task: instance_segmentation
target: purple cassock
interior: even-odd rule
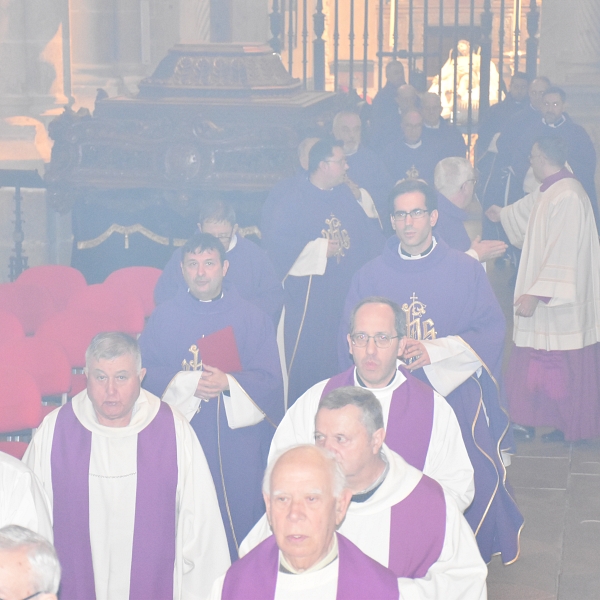
[[[399,600],[398,582],[394,573],[366,555],[344,536],[337,534],[339,552],[338,556],[339,562],[337,600]],[[225,577],[221,600],[272,600],[275,596],[279,566],[279,550],[274,536],[270,536],[245,556],[230,567]]]
[[[434,170],[438,162],[447,156],[444,147],[440,146],[429,136],[424,134],[416,147],[411,147],[402,139],[396,139],[381,152],[384,163],[394,182],[405,179],[422,179],[432,186],[434,182]]]
[[[161,396],[176,373],[182,370],[182,362],[194,360],[190,348],[200,338],[232,325],[243,370],[232,374],[247,393],[268,417],[257,425],[235,429],[229,428],[223,404],[220,398],[201,403],[201,408],[191,422],[203,449],[214,481],[232,558],[238,558],[231,522],[238,545],[264,512],[261,484],[274,427],[280,421],[283,411],[283,389],[281,369],[273,324],[266,314],[239,296],[234,286],[224,281],[222,298],[209,302],[200,302],[181,287],[176,296],[156,307],[139,339],[143,363],[147,371],[143,384],[151,393]]]
[[[262,230],[264,247],[272,260],[278,275],[284,283],[285,327],[285,349],[289,378],[289,400],[292,404],[300,395],[317,382],[330,377],[338,371],[336,356],[336,338],[344,301],[353,275],[360,267],[380,253],[385,241],[378,224],[367,217],[345,183],[330,190],[322,190],[313,185],[306,176],[298,175],[278,184],[271,192],[263,210]],[[329,258],[323,275],[285,277],[308,242],[326,236],[339,240],[343,254]]]
[[[162,402],[158,413],[149,425],[138,434],[137,451],[137,480],[132,560],[129,599],[142,600],[150,598],[172,598],[175,557],[176,499],[178,472],[175,426],[171,408]],[[65,600],[74,599],[94,600],[95,587],[89,525],[89,473],[92,433],[81,424],[69,403],[61,408],[56,421],[51,453],[54,541],[62,570],[60,597]]]
[[[349,168],[347,173],[349,178],[360,187],[365,189],[371,196],[374,202],[385,233],[389,235],[393,232],[390,223],[389,195],[395,182],[387,171],[380,156],[368,147],[361,145],[355,153],[346,157]]]
[[[453,408],[459,422],[467,451],[474,469],[475,497],[465,516],[473,529],[483,558],[488,563],[494,553],[501,552],[505,564],[515,560],[519,551],[519,534],[523,520],[506,480],[506,473],[499,450],[511,450],[512,443],[508,437],[509,421],[499,387],[505,330],[505,319],[482,266],[470,256],[451,248],[441,239],[429,255],[419,260],[403,260],[398,253],[399,239],[390,237],[382,255],[366,265],[355,275],[345,304],[338,349],[341,366],[345,368],[351,364],[345,337],[352,309],[363,298],[374,295],[387,297],[398,303],[406,311],[409,336],[418,339],[428,339],[458,336],[478,355],[484,366],[479,378],[474,375],[448,395],[446,399]],[[413,374],[427,383],[427,377],[421,368]]]
[[[257,306],[271,317],[276,327],[280,316],[283,304],[283,291],[280,280],[276,275],[272,264],[265,251],[251,241],[246,239],[238,234],[236,246],[225,254],[229,264],[226,279],[235,285],[240,295],[244,298]],[[182,249],[178,248],[171,257],[157,283],[154,292],[154,298],[157,305],[175,296],[179,287],[187,287],[181,270],[182,254]]]
[[[471,241],[465,228],[464,221],[468,220],[469,216],[467,212],[455,205],[443,195],[438,193],[438,220],[433,230],[437,240],[441,238],[452,248],[464,252],[470,249]]]

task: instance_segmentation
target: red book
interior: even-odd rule
[[[197,345],[202,363],[217,368],[225,373],[231,373],[243,371],[232,325],[199,339]]]

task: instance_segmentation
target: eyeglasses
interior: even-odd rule
[[[392,343],[392,340],[398,338],[398,336],[390,336],[386,334],[375,334],[374,336],[370,336],[364,333],[355,333],[350,336],[353,345],[357,347],[366,347],[368,343],[369,339],[373,339],[376,346],[381,349],[390,347]]]
[[[394,221],[404,221],[408,215],[414,220],[422,218],[429,212],[428,209],[418,208],[408,212],[404,211],[396,211],[393,215]]]
[[[346,158],[342,158],[344,159],[334,160],[326,160],[325,162],[338,164],[341,165],[347,164],[347,162]]]

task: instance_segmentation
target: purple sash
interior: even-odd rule
[[[424,466],[430,442],[433,423],[434,401],[432,388],[411,375],[409,371],[402,366],[398,368],[407,380],[393,392],[387,424],[385,442],[388,447],[403,457],[409,464],[422,471]],[[355,385],[354,372],[355,366],[331,378],[327,383],[323,391],[321,399],[330,392],[340,387]]]
[[[176,511],[176,492],[178,476],[177,453],[173,412],[162,401],[158,413],[151,423],[138,434],[137,449],[138,460],[136,502],[130,587],[130,600],[160,600],[172,598],[175,555]],[[52,482],[54,498],[53,508],[55,545],[62,568],[61,600],[92,600],[96,597],[89,528],[89,473],[92,433],[81,424],[75,415],[71,404],[66,404],[58,413],[51,451]]]
[[[337,533],[339,552],[339,567],[338,584],[336,600],[364,600],[368,599],[387,600],[399,600],[397,577],[388,569],[364,554],[352,542]],[[227,572],[223,586],[221,600],[246,600],[250,599],[273,600],[275,596],[279,563],[279,552],[274,536],[270,536],[244,557],[233,564]]]
[[[391,508],[389,567],[397,577],[418,578],[424,577],[430,567],[439,559],[444,543],[446,527],[446,505],[442,487],[436,481],[424,475],[408,497]]]

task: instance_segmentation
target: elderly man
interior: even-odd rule
[[[354,363],[353,368],[313,386],[290,408],[276,431],[271,447],[271,455],[291,445],[313,441],[315,433],[315,417],[320,400],[335,388],[352,385],[370,390],[381,403],[387,435],[387,444],[410,464],[439,482],[455,499],[463,512],[473,500],[473,470],[468,457],[456,417],[448,403],[437,393],[414,377],[398,360],[406,345],[406,332],[405,315],[397,304],[385,298],[371,297],[363,300],[356,305],[351,315],[347,346]]]
[[[362,599],[395,600],[399,599],[398,586],[394,573],[363,553],[350,541],[335,531],[345,518],[351,494],[339,465],[329,453],[314,446],[298,446],[285,452],[271,463],[265,474],[263,488],[268,520],[273,533],[268,532],[264,541],[231,567],[224,578],[215,582],[211,600],[227,599],[236,600],[254,599],[275,600],[282,598],[312,598],[322,600]]]
[[[385,164],[395,182],[405,179],[419,179],[433,183],[435,165],[444,157],[446,149],[438,144],[435,139],[423,135],[423,118],[420,112],[412,110],[402,113],[401,124],[402,136],[391,143],[386,147],[382,155]]]
[[[439,484],[405,462],[400,456],[383,445],[385,434],[381,405],[370,391],[356,387],[338,388],[321,399],[315,421],[315,444],[332,452],[342,467],[352,494],[352,500],[339,531],[358,546],[366,554],[394,572],[397,578],[401,598],[409,600],[482,600],[486,598],[486,567],[479,553],[473,533],[450,495],[446,494]],[[253,530],[241,547],[243,553],[269,534],[265,518]],[[373,594],[367,598],[378,598]]]
[[[183,246],[181,269],[188,288],[181,287],[175,297],[157,306],[140,337],[143,364],[147,371],[144,387],[180,409],[190,421],[205,452],[214,481],[232,558],[237,558],[237,546],[263,511],[260,483],[272,434],[283,413],[283,388],[281,367],[273,324],[266,314],[238,294],[234,286],[224,280],[228,267],[223,246],[213,235],[198,233]],[[211,342],[202,344],[202,338],[212,335]]]
[[[271,317],[276,327],[280,316],[283,303],[283,292],[280,281],[275,274],[273,266],[265,251],[255,244],[238,234],[238,226],[235,211],[231,205],[220,199],[211,199],[202,206],[198,220],[198,231],[214,235],[223,244],[229,265],[227,279],[234,284],[240,295],[257,306]],[[179,287],[186,285],[181,269],[182,251],[180,247],[174,253],[157,282],[154,292],[154,297],[157,304],[175,296]]]
[[[0,527],[11,524],[20,525],[28,528],[43,536],[50,541],[53,541],[51,510],[48,498],[35,474],[22,462],[4,452],[0,452],[0,509]],[[4,597],[0,593],[0,598]]]
[[[515,290],[514,344],[506,377],[511,416],[515,422],[525,427],[515,432],[529,440],[534,436],[533,426],[553,426],[556,430],[542,436],[542,441],[573,441],[597,437],[600,433],[600,393],[597,383],[597,374],[600,370],[600,250],[589,199],[580,183],[565,166],[568,148],[565,140],[555,136],[539,138],[531,150],[531,164],[536,178],[542,182],[535,192],[504,208],[493,206],[487,211],[491,220],[501,222],[512,244],[523,249]]]
[[[423,135],[431,137],[435,142],[437,146],[442,148],[442,155],[447,156],[465,157],[468,149],[462,134],[457,128],[452,126],[448,120],[441,117],[442,111],[442,107],[440,95],[430,92],[421,95],[421,108],[423,119],[424,130]]]
[[[364,266],[353,279],[344,310],[339,338],[340,366],[349,366],[346,334],[353,308],[361,299],[374,295],[390,298],[402,306],[406,316],[408,337],[403,356],[411,371],[445,397],[456,413],[468,454],[474,469],[475,497],[465,515],[476,534],[482,556],[487,563],[495,552],[501,552],[505,564],[518,557],[518,536],[523,520],[506,484],[506,472],[500,452],[512,450],[512,440],[506,435],[509,428],[507,412],[502,406],[499,387],[505,332],[504,316],[481,264],[465,254],[449,247],[443,240],[434,239],[433,230],[438,218],[436,192],[422,181],[406,181],[396,186],[392,193],[392,223],[397,237],[390,238],[382,255]]]
[[[291,404],[313,384],[337,372],[335,353],[335,341],[342,307],[353,273],[380,251],[385,241],[378,224],[367,217],[344,182],[348,166],[341,143],[325,138],[314,145],[309,152],[309,177],[299,180],[293,189],[274,189],[267,200],[273,212],[263,216],[263,243],[276,268],[277,273],[284,283],[284,297],[285,311],[284,338],[289,384],[288,396]]]
[[[0,597],[4,600],[26,600],[34,597],[40,600],[56,600],[60,581],[61,570],[55,550],[45,538],[28,529],[18,525],[8,525],[0,529]]]
[[[341,111],[334,116],[332,131],[335,138],[343,143],[343,148],[348,166],[347,177],[360,188],[360,202],[368,216],[372,216],[367,207],[375,203],[376,217],[381,227],[389,227],[388,220],[381,217],[387,213],[388,196],[394,182],[383,165],[380,157],[370,149],[361,143],[362,135],[362,127],[361,120],[358,114],[350,111]]]
[[[438,219],[433,231],[435,235],[444,240],[450,247],[466,253],[482,263],[502,256],[506,251],[507,245],[503,241],[495,240],[488,240],[482,241],[479,235],[472,242],[463,223],[470,218],[466,210],[473,201],[475,188],[478,174],[467,159],[458,157],[448,157],[439,162],[436,166],[434,174],[435,186],[438,192],[437,207]]]
[[[41,481],[53,505],[54,542],[63,570],[61,593],[64,598],[93,598],[108,600],[127,598],[206,598],[214,580],[224,572],[229,564],[225,534],[208,465],[194,433],[182,415],[140,387],[146,370],[141,367],[141,355],[136,341],[123,333],[101,333],[93,339],[86,353],[87,389],[74,397],[72,401],[47,416],[33,438],[24,459]]]

